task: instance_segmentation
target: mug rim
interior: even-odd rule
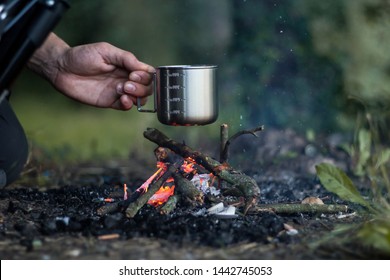
[[[167,65],[155,67],[158,69],[183,69],[181,70],[188,69],[210,69],[217,68],[217,65],[199,64],[196,64],[192,65]]]

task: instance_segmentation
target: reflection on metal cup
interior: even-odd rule
[[[205,125],[214,122],[218,116],[218,101],[216,79],[216,72],[217,66],[213,65],[174,65],[170,66],[163,66],[157,67],[154,82],[155,106],[155,110],[146,110],[141,107],[138,99],[137,103],[138,111],[143,112],[157,112],[158,119],[161,123],[169,125],[191,126],[192,125]]]

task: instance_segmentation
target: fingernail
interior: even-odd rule
[[[141,81],[141,76],[137,75],[139,74],[132,73],[130,76],[130,78],[134,81],[138,82]]]
[[[136,87],[131,83],[126,83],[124,88],[126,92],[134,92],[136,89]]]
[[[149,65],[147,72],[152,74],[156,72],[156,69],[154,67],[150,66]]]
[[[117,84],[116,88],[116,92],[119,94],[123,94],[123,85],[124,84],[121,83]]]

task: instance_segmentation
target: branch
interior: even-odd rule
[[[97,213],[100,217],[101,216],[112,213],[125,211],[129,205],[138,199],[141,194],[139,191],[134,191],[128,198],[127,200],[123,200],[107,204],[97,209]]]
[[[149,186],[148,191],[141,196],[134,202],[129,205],[126,210],[126,216],[129,218],[133,218],[137,213],[148,201],[160,188],[164,182],[176,172],[181,163],[175,164],[177,163],[169,165],[168,169],[157,181],[153,183]]]
[[[348,210],[348,206],[344,205],[332,204],[261,204],[263,205],[258,205],[250,209],[248,213],[251,214],[268,211],[269,212],[273,212],[279,214],[289,214],[308,213],[312,214],[321,213],[332,214],[341,212],[345,212]]]
[[[224,146],[221,153],[221,162],[226,162],[228,158],[228,150],[231,143],[237,138],[242,135],[249,134],[254,135],[252,136],[258,137],[256,134],[256,132],[264,130],[264,125],[257,127],[250,130],[243,130],[238,132],[226,140],[222,140],[227,142],[223,143],[225,144],[220,143]],[[221,129],[226,130],[228,129],[226,124],[226,127],[222,128],[221,126]],[[227,132],[225,131],[223,135],[227,135]],[[222,136],[222,131],[221,134]],[[226,137],[228,136],[223,136]]]
[[[180,199],[181,198],[177,195],[173,195],[169,197],[167,201],[160,209],[160,214],[165,214],[165,215],[170,213],[176,208],[177,204]]]
[[[226,147],[226,143],[228,142],[229,138],[228,134],[229,132],[229,128],[227,124],[222,124],[220,128],[220,162],[226,162],[227,160],[227,155],[225,147]]]
[[[260,190],[255,180],[247,175],[235,170],[227,164],[222,164],[216,160],[210,157],[192,149],[184,144],[174,141],[158,130],[153,128],[148,128],[144,133],[144,137],[162,147],[168,148],[174,152],[180,155],[184,158],[191,158],[196,162],[221,179],[232,185],[241,192],[246,201],[245,212],[256,203],[260,194]]]

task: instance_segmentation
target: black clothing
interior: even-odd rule
[[[0,13],[0,124],[0,186],[9,184],[17,178],[22,170],[28,155],[28,146],[25,134],[7,99],[4,98],[5,90],[10,88],[13,82],[30,57],[38,47],[42,44],[69,6],[66,0],[39,1],[33,0],[7,0],[1,2]]]
[[[0,104],[0,177],[1,175],[0,181],[6,180],[5,186],[8,185],[17,179],[21,172],[27,159],[28,153],[28,143],[23,129],[11,107],[7,99],[3,99]]]

